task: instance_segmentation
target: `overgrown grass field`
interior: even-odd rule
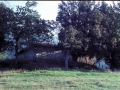
[[[55,70],[36,70],[32,71],[16,70],[11,70],[9,71],[0,71],[0,90],[120,90],[120,73],[106,72],[98,72],[92,71],[84,72],[72,70],[73,71]]]

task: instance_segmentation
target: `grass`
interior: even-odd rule
[[[84,72],[78,71],[72,70],[74,71],[55,70],[36,70],[32,71],[22,70],[12,70],[8,71],[1,71],[0,74],[0,90],[120,90],[120,75],[119,73],[107,72],[98,72],[92,71]]]

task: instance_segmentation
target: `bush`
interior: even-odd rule
[[[6,59],[7,55],[8,54],[4,51],[5,52],[0,52],[0,59],[3,59],[1,60]]]

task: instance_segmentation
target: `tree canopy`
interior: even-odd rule
[[[115,56],[116,55],[120,52],[117,50],[119,45],[120,32],[119,28],[120,30],[120,16],[119,12],[120,8],[120,3],[114,4],[114,2],[112,7],[112,5],[108,5],[107,3],[103,1],[96,4],[95,5],[95,1],[66,1],[68,2],[62,1],[60,5],[59,3],[59,11],[57,16],[56,19],[61,25],[64,28],[60,29],[59,38],[61,45],[62,43],[64,47],[69,49],[72,53],[76,53],[82,56],[88,55],[92,57],[95,56],[97,56],[98,60],[102,59],[103,58],[108,59],[111,63],[111,68],[113,67],[117,67],[118,65],[119,59],[116,59]]]
[[[15,54],[17,58],[17,56],[19,51],[23,49],[24,48],[23,45],[30,48],[30,46],[33,46],[31,45],[37,42],[48,41],[50,41],[51,40],[53,35],[52,34],[53,27],[51,26],[52,22],[53,21],[41,19],[40,16],[37,11],[32,9],[32,7],[37,5],[38,4],[34,1],[27,1],[25,5],[25,6],[21,7],[23,6],[18,6],[16,7],[16,11],[14,11],[3,4],[0,5],[0,8],[2,8],[0,12],[0,14],[2,18],[0,18],[0,29],[4,36],[6,41],[10,43],[9,44],[8,46],[10,46],[14,48],[15,48]]]
[[[6,43],[7,44],[5,40],[5,35],[4,35],[7,31],[7,30],[9,27],[10,29],[9,24],[12,19],[13,15],[13,10],[7,7],[4,3],[0,3],[0,50],[2,50],[2,52],[5,48]]]

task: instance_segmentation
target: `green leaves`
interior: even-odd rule
[[[13,42],[12,47],[15,47],[15,52],[17,56],[18,51],[22,49],[23,49],[23,45],[27,47],[34,43],[41,41],[48,41],[52,40],[53,36],[51,32],[53,29],[54,31],[54,25],[52,28],[53,21],[47,21],[43,19],[40,18],[40,16],[37,11],[33,10],[34,9],[30,8],[37,5],[37,2],[33,1],[28,1],[25,6],[21,7],[23,6],[17,6],[16,9],[17,7],[16,11],[14,11],[11,9],[7,7],[3,4],[0,4],[0,32],[1,30],[4,36],[5,36],[5,40],[8,42]]]
[[[83,40],[87,38],[87,35],[89,31],[91,26],[90,25],[90,17],[88,17],[91,12],[91,7],[93,6],[93,2],[89,2],[85,1],[87,2],[81,1],[80,2],[74,1],[70,2],[72,1],[69,2],[62,2],[59,6],[60,12],[59,10],[58,15],[56,19],[58,21],[59,21],[64,29],[60,31],[62,32],[60,33],[59,34],[59,38],[61,41],[62,43],[62,39],[65,44],[66,42],[68,46],[69,44],[69,48],[79,48],[79,49],[85,45],[83,43],[87,40]]]
[[[87,51],[88,56],[90,51],[99,57],[106,57],[106,53],[109,54],[109,58],[111,54],[114,51],[118,41],[120,38],[120,24],[119,26],[120,20],[120,7],[119,3],[117,4],[113,4],[113,6],[109,5],[103,1],[103,2],[96,4],[94,3],[96,2],[88,1],[78,1],[80,2],[74,1],[63,2],[59,5],[59,11],[56,20],[60,23],[63,28],[64,29],[60,30],[59,37],[60,42],[66,47],[67,46],[68,48],[73,50],[76,49],[79,51],[83,51],[83,52]],[[111,58],[114,59],[116,58]]]

